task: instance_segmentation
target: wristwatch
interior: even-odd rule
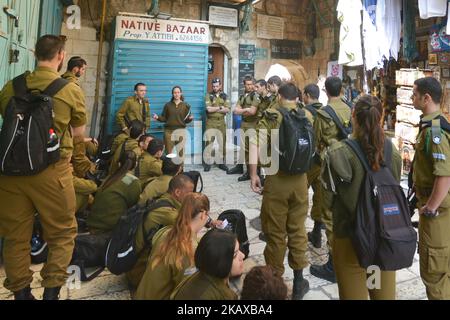
[[[220,111],[223,110],[223,106],[220,106],[219,109]]]
[[[425,207],[422,213],[425,217],[434,218],[438,216],[439,216],[439,214],[438,210],[431,210],[427,207]]]

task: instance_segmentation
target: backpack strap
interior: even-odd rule
[[[145,222],[149,214],[153,211],[157,209],[165,207],[170,208],[175,208],[169,201],[165,200],[158,200],[160,201],[155,201],[150,204],[146,209],[143,216],[142,223],[142,232],[145,245],[146,248],[150,245],[150,241],[151,239],[154,235],[162,226],[163,225],[159,225],[147,231],[145,228]]]
[[[318,113],[316,108],[315,108],[311,105],[306,105],[305,108],[306,109],[312,114],[314,118],[316,118]]]
[[[352,149],[357,156],[363,166],[366,171],[371,171],[368,161],[365,154],[364,153],[359,144],[356,140],[352,139],[346,139],[344,142]]]
[[[334,110],[331,106],[328,105],[323,108],[323,109],[332,119],[333,121],[336,125],[340,132],[340,135],[341,139],[347,139],[348,137],[348,133],[343,124]]]
[[[45,95],[52,97],[65,87],[65,86],[69,84],[69,81],[65,79],[61,78],[57,78],[59,79],[55,79],[42,93]]]
[[[13,83],[14,95],[17,96],[23,96],[27,94],[28,90],[26,82],[26,77],[27,73],[25,73],[13,79]]]

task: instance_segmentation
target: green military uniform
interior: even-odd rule
[[[150,180],[150,181],[145,187],[139,198],[139,205],[145,205],[147,201],[153,199],[157,199],[161,196],[168,191],[170,182],[173,178],[173,176],[167,175],[163,175],[161,176]]]
[[[214,142],[217,137],[215,136],[216,132],[209,133],[209,130],[216,130],[220,132],[222,136],[222,139],[217,139],[219,147],[219,152],[222,156],[223,162],[218,164],[225,164],[226,160],[226,125],[225,120],[226,114],[218,112],[210,113],[206,111],[207,116],[206,125],[206,140],[205,149]],[[229,109],[230,107],[229,101],[227,95],[224,93],[216,93],[212,92],[206,96],[205,101],[206,107],[224,107]],[[208,158],[204,160],[210,161]]]
[[[114,174],[119,168],[119,162],[122,151],[126,152],[128,151],[132,151],[136,154],[136,158],[139,159],[142,154],[142,150],[140,146],[139,147],[139,142],[135,139],[129,138],[123,142],[123,144],[118,147],[115,151],[111,160],[111,162],[109,170],[109,174]]]
[[[320,178],[321,168],[320,164],[314,163],[311,169],[307,173],[308,180],[308,184],[313,190],[313,205],[311,211],[311,218],[316,222],[322,222],[322,217],[323,213],[322,206],[322,190]],[[312,115],[312,121],[310,120],[313,125],[314,123],[314,115],[309,111],[307,107],[311,107],[318,111],[322,107],[322,103],[314,103],[304,107],[303,110],[305,110],[309,119]]]
[[[315,143],[316,147],[322,159],[327,147],[338,141],[339,130],[328,113],[320,109],[314,123]],[[333,108],[339,118],[344,125],[348,124],[351,120],[351,109],[342,101],[340,97],[331,97],[328,104]],[[326,208],[322,208],[322,221],[326,227],[327,242],[330,253],[332,252],[331,242],[332,244],[333,227],[332,212]],[[333,195],[322,187],[322,194],[324,201],[328,201]]]
[[[91,162],[87,156],[87,151],[85,142],[83,137],[76,137],[73,142],[74,146],[72,160],[75,175],[80,178],[84,178],[89,171],[92,175],[96,171],[96,167],[94,163]],[[81,88],[79,82],[79,78],[75,74],[70,71],[68,71],[62,75],[62,79],[63,78],[75,84]]]
[[[96,183],[91,180],[84,179],[73,176],[73,182],[75,191],[76,199],[76,212],[80,212],[86,208],[89,202],[89,197],[91,196],[97,191],[97,187]]]
[[[162,160],[156,158],[148,153],[149,152],[144,151],[138,161],[138,163],[135,169],[135,176],[138,177],[141,182],[141,186],[144,186],[147,181],[151,178],[158,177],[162,175]]]
[[[166,154],[171,154],[176,144],[182,143],[182,149],[184,150],[186,142],[185,130],[184,131],[184,136],[179,137],[177,141],[172,141],[172,135],[175,130],[181,129],[186,129],[186,124],[189,120],[187,119],[191,112],[191,106],[184,102],[180,102],[177,106],[174,102],[170,102],[165,105],[163,110],[162,115],[159,116],[158,121],[165,122],[164,139]],[[185,152],[181,152],[180,155],[182,158]]]
[[[122,179],[114,183],[106,189],[100,188],[97,193],[89,216],[87,222],[90,232],[95,234],[111,232],[120,218],[122,216],[126,213],[128,209],[137,204],[141,191],[140,182],[134,175],[127,173]]]
[[[124,132],[122,132],[116,136],[113,141],[110,152],[111,152],[111,155],[114,155],[117,149],[118,148],[129,138],[130,138],[129,134]]]
[[[174,263],[168,264],[168,265],[163,262],[159,263],[155,268],[152,268],[152,264],[154,260],[156,250],[152,250],[152,254],[149,260],[144,274],[135,295],[135,300],[168,300],[173,291],[184,278],[191,275],[196,271],[195,267],[190,264],[188,256],[183,259],[183,265],[182,269],[177,269]],[[160,230],[153,238],[152,245],[155,249],[162,245],[166,238],[172,227],[167,227]],[[198,243],[198,241],[195,234],[192,240],[192,245],[194,248],[194,253]]]
[[[274,96],[270,95],[266,95],[265,97],[261,96],[259,96],[261,102],[260,103],[258,107],[258,120],[262,119],[264,113],[270,106],[275,98]]]
[[[245,148],[245,161],[248,165],[249,161],[249,143],[245,136],[250,129],[255,129],[258,121],[258,114],[254,115],[243,115],[241,125],[242,132],[240,136],[240,144],[241,148]],[[254,92],[250,92],[240,96],[238,103],[243,109],[247,109],[253,107],[258,108],[261,102],[258,95]]]
[[[148,99],[141,100],[134,96],[126,99],[117,113],[116,118],[116,122],[119,127],[123,130],[126,128],[128,128],[133,120],[138,120],[145,124],[147,130],[150,128],[151,120],[150,105]]]
[[[268,176],[266,178],[263,194],[261,213],[262,230],[267,238],[267,244],[264,253],[266,264],[271,265],[281,276],[284,272],[284,259],[287,246],[289,247],[289,253],[288,260],[290,267],[294,270],[299,270],[305,268],[308,264],[308,260],[306,256],[307,246],[307,241],[305,223],[308,211],[308,193],[307,178],[306,174],[290,175],[279,171],[277,174]],[[281,114],[278,109],[268,108],[257,126],[257,130],[267,130],[268,134],[273,130],[279,129],[283,120]],[[267,138],[262,135],[258,137],[261,146],[270,146],[270,134]],[[283,107],[290,110],[297,108],[296,103],[283,105]],[[257,140],[255,137],[250,143],[256,144]],[[288,237],[288,244],[286,247],[286,237]]]
[[[222,301],[231,300],[238,300],[238,296],[236,294],[223,279],[219,279],[201,272],[198,272],[193,275],[184,279],[170,296],[170,300],[224,300]]]
[[[395,299],[395,271],[381,271],[381,290],[367,290],[367,270],[360,267],[357,257],[350,238],[354,229],[354,222],[356,218],[356,211],[359,195],[365,176],[365,169],[357,156],[349,146],[343,142],[337,142],[329,148],[326,157],[331,169],[333,180],[336,186],[336,194],[324,205],[332,211],[333,225],[333,261],[338,283],[340,299],[353,299],[366,300],[370,294],[371,299]],[[395,179],[400,182],[401,174],[401,158],[400,154],[390,141],[385,142],[392,145],[391,171]],[[330,185],[329,171],[325,170],[322,179]]]
[[[172,196],[166,193],[159,199],[169,202],[173,207],[162,207],[154,210],[149,214],[144,222],[144,226],[145,230],[150,230],[153,228],[160,226],[174,226],[182,204]],[[135,243],[136,245],[136,250],[139,254],[138,260],[132,269],[127,274],[127,278],[131,289],[136,289],[138,286],[143,276],[146,269],[147,262],[150,256],[150,251],[148,247],[146,249],[141,226],[139,226],[136,235]]]
[[[445,197],[438,210],[440,215],[435,218],[429,218],[421,215],[419,223],[419,241],[420,271],[422,279],[426,287],[428,299],[450,299],[450,193]],[[440,130],[441,138],[438,144],[433,142],[435,135],[432,128],[426,128],[420,132],[417,140],[413,174],[413,178],[416,189],[416,194],[419,200],[418,207],[423,207],[427,202],[432,193],[436,177],[450,177],[450,133]],[[422,121],[429,121],[440,115],[440,112],[436,112],[429,115],[424,116]]]
[[[54,121],[55,131],[60,140],[60,148],[61,160],[57,163],[52,165],[37,175],[20,177],[0,176],[0,234],[5,238],[3,250],[4,264],[7,277],[4,284],[7,289],[14,292],[24,289],[31,283],[33,273],[29,270],[30,264],[30,241],[32,233],[35,213],[38,212],[44,232],[44,238],[48,245],[49,253],[47,262],[41,272],[43,286],[47,288],[59,287],[65,284],[67,278],[66,269],[71,260],[75,237],[77,232],[75,216],[75,194],[69,161],[72,155],[73,145],[72,135],[70,127],[76,128],[84,126],[86,122],[85,100],[82,92],[78,86],[70,83],[54,96]],[[37,67],[35,71],[26,77],[28,88],[43,91],[55,80],[61,76],[54,70],[46,67]],[[0,93],[0,114],[4,116],[6,107],[10,99],[15,94],[10,80]]]

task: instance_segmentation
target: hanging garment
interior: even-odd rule
[[[377,2],[376,15],[376,21],[377,29],[380,34],[380,46],[382,54],[386,59],[393,57],[396,61],[398,58],[398,53],[400,48],[401,30],[401,0],[380,0]]]
[[[376,12],[377,0],[364,0],[363,3],[366,10],[371,19],[373,25],[376,26]]]
[[[380,47],[379,35],[374,24],[372,22],[371,18],[366,10],[363,10],[363,30],[364,48],[365,60],[367,71],[377,67],[382,67],[382,55],[380,51]]]
[[[363,64],[361,40],[361,15],[362,5],[361,0],[339,0],[337,7],[338,19],[341,24],[340,33],[340,41],[339,64],[350,66],[358,66]]]
[[[407,0],[403,0],[403,55],[407,62],[410,62],[419,56],[418,49],[417,51],[416,36],[415,20],[414,9],[414,2]]]
[[[420,17],[422,19],[427,19],[433,17],[441,17],[446,16],[447,10],[447,0],[420,0],[418,1]]]

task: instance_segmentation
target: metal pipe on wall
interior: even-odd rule
[[[99,93],[101,77],[102,68],[103,52],[104,32],[104,28],[106,12],[106,8],[107,0],[103,0],[103,4],[101,22],[100,37],[98,53],[96,82],[95,93],[94,104],[92,114],[92,118],[90,132],[90,136],[93,137],[95,136],[98,110],[99,106]]]

